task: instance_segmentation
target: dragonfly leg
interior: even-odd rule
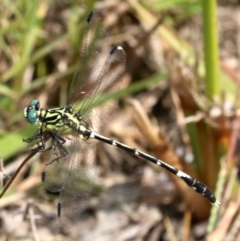
[[[59,162],[58,161],[59,159],[67,155],[68,153],[67,149],[64,146],[64,145],[66,141],[65,139],[56,133],[54,132],[50,132],[50,136],[51,135],[53,140],[55,143],[54,145],[47,149],[48,150],[54,148],[54,146],[58,147],[63,153],[59,156],[54,159],[49,163],[46,165],[48,165],[54,162],[55,161]]]
[[[45,145],[46,139],[45,141],[46,137],[45,139],[46,136],[44,135],[47,135],[47,132],[43,132],[42,129],[43,128],[39,128],[34,134],[34,135],[28,138],[22,140],[25,142],[30,143],[34,141],[35,140],[40,139],[40,142],[41,144],[38,143],[38,147],[36,148],[33,149],[38,149],[40,151],[44,151],[45,149]]]

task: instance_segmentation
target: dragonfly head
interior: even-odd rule
[[[32,100],[28,106],[26,107],[25,107],[24,111],[24,115],[28,122],[32,124],[37,124],[39,119],[38,111],[40,110],[40,104],[38,100]]]

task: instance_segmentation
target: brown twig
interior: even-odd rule
[[[15,172],[14,174],[9,181],[0,194],[0,199],[1,199],[10,186],[17,176],[21,170],[29,160],[39,152],[41,148],[39,145],[37,148],[31,150],[31,152],[24,160]],[[44,142],[46,142],[50,137],[49,132],[45,131],[43,135],[44,135]]]

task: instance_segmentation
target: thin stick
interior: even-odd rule
[[[40,151],[40,147],[34,149],[32,149],[31,152],[25,159],[18,168],[15,172],[14,174],[9,181],[0,194],[0,199],[1,199],[12,183],[15,179],[18,174],[27,162],[35,155]],[[49,139],[51,135],[50,133],[46,131],[43,135],[44,135],[44,142],[45,142]]]

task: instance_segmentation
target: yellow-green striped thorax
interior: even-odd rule
[[[83,139],[87,138],[81,135],[86,129],[81,121],[81,115],[78,113],[74,113],[72,108],[70,106],[60,107],[49,109],[44,109],[40,108],[40,104],[38,100],[32,100],[27,107],[25,107],[24,111],[24,115],[27,120],[30,124],[37,124],[38,128],[42,128],[62,134],[70,134],[73,130],[78,132],[80,135]]]

